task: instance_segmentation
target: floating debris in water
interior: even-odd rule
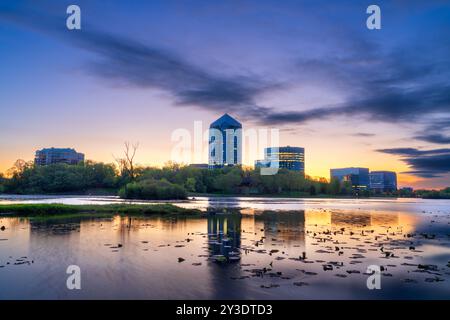
[[[352,274],[359,274],[362,273],[358,270],[346,270],[347,273]]]
[[[425,282],[440,282],[445,281],[444,279],[437,277],[433,277],[435,278],[427,278],[426,277]]]
[[[270,284],[268,285],[262,285],[259,287],[264,288],[268,288],[266,289],[272,288],[276,288],[280,286],[277,284]]]
[[[239,277],[230,277],[230,279],[235,280],[239,280],[251,278],[248,276],[241,276]]]
[[[403,280],[405,281],[403,282],[408,283],[417,283],[417,280],[408,278],[407,278]]]
[[[329,264],[324,264],[323,266],[323,270],[326,271],[332,271],[333,269],[333,265]]]
[[[304,286],[308,286],[309,284],[310,283],[302,282],[294,282],[293,285],[301,287]]]
[[[438,266],[436,265],[424,264],[420,264],[416,267],[418,267],[418,269],[420,269],[432,271],[438,271]]]

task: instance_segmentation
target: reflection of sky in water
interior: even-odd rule
[[[175,298],[208,299],[231,298],[292,299],[343,298],[450,298],[450,266],[450,216],[439,201],[419,203],[421,210],[413,213],[405,210],[411,203],[398,203],[404,210],[386,210],[386,202],[360,202],[357,209],[349,210],[344,203],[331,208],[328,199],[318,207],[286,212],[261,212],[259,205],[268,206],[267,201],[256,199],[256,205],[239,200],[239,207],[247,207],[243,216],[218,214],[206,218],[181,218],[175,219],[124,217],[116,216],[111,219],[90,219],[82,218],[48,220],[0,217],[0,224],[7,228],[0,232],[0,298],[141,298],[162,299]],[[70,291],[65,288],[66,267],[72,264],[80,265],[82,272],[82,291]],[[383,265],[382,290],[367,290],[365,273],[369,264]],[[418,264],[437,265],[421,270]],[[332,265],[332,270],[324,271],[324,265]],[[277,199],[274,208],[284,203]],[[298,205],[289,200],[286,206]],[[228,259],[215,259],[221,255]],[[307,260],[301,259],[304,251]]]

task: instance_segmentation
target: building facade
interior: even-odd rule
[[[353,188],[358,190],[362,190],[369,189],[370,187],[369,168],[352,167],[347,168],[330,169],[330,179],[337,179],[342,182],[350,182]]]
[[[211,124],[209,130],[209,153],[208,168],[220,168],[225,166],[242,165],[242,124],[227,114],[225,114]]]
[[[255,163],[255,168],[268,167],[292,170],[293,171],[297,171],[303,174],[305,173],[305,152],[304,148],[298,147],[284,146],[286,147],[273,147],[265,148],[264,155],[265,153],[265,160],[257,160]]]
[[[381,193],[392,192],[397,191],[397,176],[395,172],[389,171],[370,171],[370,186],[371,190],[377,193]]]
[[[36,151],[35,156],[35,165],[43,166],[48,165],[60,163],[65,163],[70,165],[74,165],[84,161],[84,154],[76,152],[74,149],[68,148],[44,148],[44,149]]]

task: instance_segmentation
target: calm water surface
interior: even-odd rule
[[[32,219],[0,216],[0,225],[6,228],[0,232],[0,299],[244,299],[429,299],[450,299],[450,200],[393,199],[282,199],[260,198],[198,198],[190,201],[175,203],[183,207],[216,208],[216,214],[198,218],[183,218],[139,217]],[[114,197],[6,197],[0,197],[0,203],[32,202],[85,204],[90,203],[103,204],[122,201]],[[368,290],[366,285],[368,265],[382,265],[381,290]],[[70,265],[78,265],[81,269],[81,290],[68,290],[66,268]],[[240,208],[241,215],[220,214],[223,207]]]

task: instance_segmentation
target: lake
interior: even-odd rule
[[[450,200],[398,199],[293,199],[269,198],[199,198],[174,203],[179,206],[206,209],[214,213],[199,217],[180,217],[176,218],[115,216],[107,218],[23,218],[0,216],[0,248],[0,299],[450,299]],[[121,202],[117,197],[43,196],[0,196],[0,203],[38,203],[103,204]],[[69,290],[65,284],[69,275],[65,272],[69,265],[78,265],[81,271],[81,290]],[[367,280],[371,275],[367,269],[371,264],[380,267],[380,289],[368,290]],[[237,208],[241,214],[224,214],[222,208]]]

